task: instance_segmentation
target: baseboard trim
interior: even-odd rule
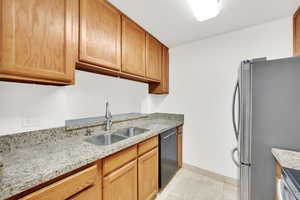
[[[202,175],[207,176],[218,181],[219,181],[236,186],[238,186],[238,182],[240,182],[236,179],[219,174],[212,172],[208,170],[202,169],[198,167],[188,164],[184,163],[183,166],[183,168],[194,172]]]

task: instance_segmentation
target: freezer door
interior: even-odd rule
[[[251,167],[247,165],[241,165],[240,168],[240,181],[239,194],[240,200],[252,200],[251,197]]]
[[[240,131],[238,140],[240,163],[245,164],[250,164],[251,162],[251,126],[252,98],[252,89],[251,74],[251,70],[252,62],[248,61],[243,61],[240,70],[239,77],[240,93],[240,97],[239,116]]]

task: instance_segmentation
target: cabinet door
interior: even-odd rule
[[[156,148],[151,151],[145,154],[138,159],[138,168],[139,194],[139,200],[149,200],[154,199],[158,191],[158,148]]]
[[[162,60],[162,47],[161,43],[151,36],[152,35],[147,34],[146,41],[146,65],[147,77],[153,79],[161,81]]]
[[[65,84],[72,83],[74,75],[78,32],[78,0],[15,0],[0,0],[0,67],[0,79],[15,81],[22,81],[42,83]]]
[[[137,161],[135,160],[117,170],[112,173],[104,178],[103,183],[103,199],[106,200],[137,200]]]
[[[80,42],[79,57],[80,61],[101,66],[106,67],[113,69],[119,70],[121,66],[121,15],[118,10],[117,10],[104,0],[80,0]]]
[[[159,83],[150,83],[149,86],[149,93],[156,94],[168,94],[169,92],[169,51],[167,47],[163,46],[162,49],[162,68],[161,73],[162,71],[161,78],[161,82]]]
[[[300,56],[300,7],[295,14],[294,17],[294,56]]]
[[[141,76],[145,76],[146,71],[145,64],[146,66],[145,60],[146,52],[145,54],[146,49],[146,45],[145,43],[146,39],[146,35],[145,31],[129,19],[124,16],[122,18],[122,72],[129,73],[135,75]]]

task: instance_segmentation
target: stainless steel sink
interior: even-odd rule
[[[103,146],[110,145],[123,140],[128,138],[123,136],[112,134],[107,134],[105,135],[100,135],[91,137],[86,139],[88,142],[93,144]]]
[[[139,135],[147,131],[149,131],[148,129],[144,129],[135,127],[129,127],[131,128],[126,128],[118,130],[113,133],[113,135],[117,135],[125,137],[131,137]]]
[[[129,127],[131,128],[126,128],[117,130],[109,134],[99,135],[90,137],[85,140],[88,142],[96,145],[103,146],[110,145],[126,139],[132,137],[139,135],[149,130],[135,127]]]

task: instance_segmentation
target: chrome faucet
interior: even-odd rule
[[[111,130],[112,125],[113,121],[112,123],[112,117],[111,113],[109,109],[109,102],[106,102],[106,107],[105,120],[106,118],[105,123],[105,129],[106,131]]]

